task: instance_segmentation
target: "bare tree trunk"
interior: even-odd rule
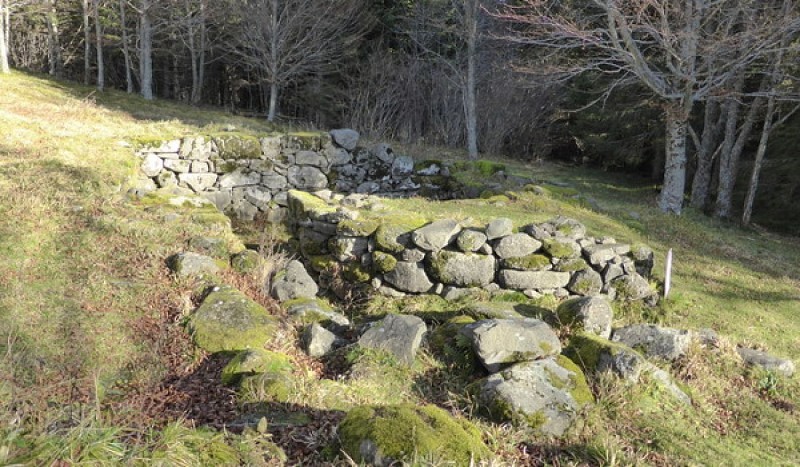
[[[278,99],[278,86],[276,74],[279,52],[278,49],[280,46],[278,34],[278,23],[279,7],[278,0],[271,0],[270,5],[272,11],[271,18],[271,29],[272,33],[270,37],[270,57],[272,68],[270,75],[270,91],[269,106],[267,119],[270,123],[274,121],[277,113]]]
[[[152,49],[152,25],[150,15],[151,0],[141,0],[140,27],[139,33],[140,37],[140,78],[141,94],[145,100],[153,100],[153,72]]]
[[[90,22],[89,0],[82,0],[82,14],[84,33],[84,84],[88,85],[90,81],[91,67],[91,45]]]
[[[736,129],[738,122],[738,114],[739,102],[735,101],[733,113],[727,116],[728,120],[726,124],[726,135],[720,159],[718,190],[714,213],[714,217],[725,218],[730,217],[732,210],[732,198],[738,170],[738,164],[746,142],[753,127],[762,100],[757,98],[751,105],[743,123],[736,137]],[[731,130],[735,137],[728,137]]]
[[[695,208],[700,209],[705,209],[708,204],[709,190],[711,183],[713,165],[714,149],[716,145],[721,121],[720,108],[719,103],[713,99],[707,102],[705,110],[703,131],[700,146],[697,152],[697,165],[693,179],[692,185],[690,205]]]
[[[207,46],[206,5],[206,0],[201,0],[199,6],[197,25],[195,25],[194,21],[190,20],[187,27],[187,39],[186,43],[189,50],[192,75],[192,87],[189,101],[193,104],[197,104],[201,101],[204,82],[205,54]],[[191,5],[189,0],[186,0],[185,7],[187,16],[191,14]],[[199,38],[195,36],[199,34]]]
[[[49,75],[60,77],[62,74],[63,68],[60,39],[59,34],[59,28],[56,4],[55,0],[49,0],[48,5],[48,10],[46,13],[46,22],[48,33],[48,51]]]
[[[268,116],[267,120],[272,123],[275,119],[277,111],[278,99],[278,94],[279,90],[277,85],[274,81],[270,83],[270,90],[269,103]]]
[[[5,0],[0,0],[0,74],[6,74],[10,72],[8,57],[8,36],[7,31],[10,30],[6,27],[8,19],[7,11],[9,7],[7,5]]]
[[[126,80],[126,89],[129,94],[133,92],[133,78],[132,74],[129,44],[126,20],[126,10],[125,6],[126,0],[119,0],[120,19],[122,35],[123,56],[124,56]]]
[[[767,108],[758,147],[755,158],[753,169],[751,175],[743,211],[742,220],[743,224],[750,225],[752,215],[754,202],[761,170],[763,163],[770,134],[772,130],[772,124],[775,108],[775,95],[770,95],[768,99]]]
[[[95,24],[96,45],[97,61],[97,89],[102,92],[105,89],[103,47],[103,32],[99,12],[99,5],[101,0],[93,0],[94,4],[93,12]]]
[[[668,108],[666,112],[666,157],[663,187],[658,200],[658,207],[664,212],[677,214],[681,213],[685,187],[687,158],[686,151],[686,139],[688,127],[688,118],[682,109]]]
[[[480,9],[479,0],[467,0],[465,6],[465,25],[468,29],[467,36],[467,73],[465,99],[465,115],[467,138],[467,147],[469,159],[474,160],[478,159],[478,145],[476,103],[476,69],[477,53],[479,10]]]

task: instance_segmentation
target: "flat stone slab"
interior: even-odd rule
[[[773,371],[781,374],[787,377],[792,377],[795,371],[795,366],[792,360],[775,357],[764,352],[749,348],[739,347],[737,352],[745,363],[762,368],[769,371]]]
[[[501,283],[505,285],[505,288],[517,290],[544,289],[554,289],[564,287],[569,283],[571,277],[569,272],[543,271],[522,271],[506,269],[500,271],[499,275]]]
[[[520,257],[529,255],[535,252],[542,246],[542,242],[535,239],[529,235],[524,233],[518,233],[503,237],[494,245],[494,252],[498,257],[502,259]]]
[[[655,357],[667,360],[675,360],[685,355],[691,342],[692,336],[688,331],[668,328],[663,328],[649,324],[633,325],[614,330],[611,340],[622,343],[630,347],[640,349],[649,357]]]
[[[430,265],[432,276],[438,281],[446,285],[452,285],[460,287],[483,287],[494,281],[496,261],[494,256],[471,253],[465,253],[442,250],[431,254]]]
[[[185,252],[177,254],[170,258],[169,263],[170,268],[174,271],[177,276],[182,278],[194,276],[200,276],[213,274],[219,272],[219,268],[214,259],[208,256],[190,252]]]
[[[472,342],[473,349],[481,362],[489,372],[496,372],[512,364],[527,361],[535,360],[560,354],[561,346],[559,339],[551,328],[541,320],[530,318],[524,319],[495,319],[483,320],[466,326],[461,330],[462,334]]]
[[[384,276],[386,282],[402,292],[419,293],[425,293],[431,290],[434,285],[428,277],[422,264],[420,263],[407,262],[401,261],[396,264],[395,268]]]
[[[447,219],[433,222],[412,232],[412,241],[420,248],[427,251],[437,251],[443,249],[452,242],[461,231],[460,225],[454,220]]]

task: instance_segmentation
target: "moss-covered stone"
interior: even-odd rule
[[[475,171],[485,176],[489,176],[501,171],[505,171],[507,167],[503,164],[486,160],[473,161],[472,166]]]
[[[258,159],[262,156],[260,140],[257,137],[238,133],[212,137],[217,147],[220,158],[225,159],[233,159],[237,160],[248,159]]]
[[[291,132],[286,135],[286,147],[294,149],[308,150],[317,151],[323,149],[326,144],[331,141],[328,133],[324,132]]]
[[[407,247],[399,240],[403,237],[409,235],[413,231],[425,225],[428,221],[423,217],[409,214],[407,215],[394,215],[383,220],[374,235],[376,246],[379,250],[391,253],[400,253]]]
[[[262,349],[250,349],[239,352],[223,369],[221,376],[223,384],[230,385],[238,384],[242,377],[268,373],[276,374],[291,372],[293,369],[288,356],[283,354]]]
[[[307,219],[312,212],[317,215],[336,212],[336,208],[327,204],[324,200],[312,194],[298,190],[290,190],[287,197],[289,212],[291,218],[298,220]]]
[[[352,237],[367,237],[373,234],[377,230],[380,225],[380,220],[366,218],[364,219],[356,219],[358,220],[345,219],[338,223],[337,228],[337,234]]]
[[[452,462],[456,465],[470,465],[470,461],[478,461],[488,458],[490,454],[482,440],[480,431],[467,420],[457,419],[438,407],[428,405],[419,407],[409,404],[387,406],[361,406],[350,411],[341,424],[338,430],[342,449],[357,462],[362,462],[383,465],[393,462],[410,461],[419,457],[436,459],[441,462]]]
[[[343,268],[343,272],[345,279],[350,281],[359,283],[363,283],[367,282],[371,280],[372,276],[369,271],[365,268],[358,262],[351,262],[345,264]]]
[[[581,368],[570,359],[564,355],[559,355],[556,359],[556,363],[574,374],[570,376],[570,393],[574,400],[581,406],[593,403],[594,401],[594,397],[588,384],[584,373]]]
[[[307,259],[309,259],[309,263],[312,269],[317,272],[321,272],[333,269],[338,263],[331,255],[312,255]]]
[[[244,250],[230,257],[231,267],[236,271],[242,274],[247,274],[255,271],[265,263],[264,259],[258,252],[251,250]]]
[[[543,248],[547,254],[554,258],[563,259],[572,258],[577,256],[581,253],[576,249],[562,241],[555,239],[545,239],[543,242]],[[559,227],[571,227],[566,224]]]
[[[248,399],[256,400],[264,402],[270,402],[287,403],[295,393],[295,386],[290,373],[286,372],[271,372],[242,377],[240,387],[240,393],[248,395]]]
[[[372,258],[373,266],[377,272],[382,273],[386,273],[390,272],[395,269],[397,263],[397,259],[393,255],[380,251],[375,250],[372,254]]]
[[[222,286],[209,293],[198,308],[188,319],[188,327],[197,346],[209,352],[234,351],[262,348],[274,334],[278,326],[278,319],[270,314],[260,305],[235,288],[227,286]]]
[[[531,254],[522,257],[508,258],[503,260],[502,268],[529,271],[545,270],[550,265],[550,259],[546,256],[538,254]]]
[[[566,259],[559,262],[553,269],[560,272],[575,272],[583,270],[588,268],[589,266],[586,261],[581,258],[575,258],[571,259]]]
[[[604,353],[612,357],[617,355],[621,352],[636,352],[629,347],[619,343],[613,342],[593,334],[585,332],[579,332],[571,337],[568,346],[564,349],[563,354],[587,372],[593,372],[597,370],[601,357]]]

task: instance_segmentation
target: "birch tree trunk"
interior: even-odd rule
[[[150,16],[151,0],[141,0],[140,6],[141,6],[139,35],[140,45],[140,78],[141,94],[144,99],[149,100],[153,100],[153,73],[152,50],[152,42],[153,36],[152,25]]]
[[[687,160],[686,149],[686,141],[688,126],[688,115],[681,109],[668,108],[666,112],[666,146],[665,151],[666,157],[663,187],[658,199],[658,206],[663,212],[681,214],[686,178],[686,164]]]
[[[93,13],[95,24],[96,45],[97,61],[97,89],[102,92],[105,87],[104,67],[103,48],[103,31],[99,13],[99,5],[101,0],[93,0],[94,5]]]
[[[727,116],[728,120],[726,124],[726,137],[720,159],[718,190],[714,213],[714,217],[729,218],[732,212],[732,204],[733,192],[735,185],[739,162],[746,142],[754,125],[762,100],[758,97],[752,104],[736,136],[736,129],[738,122],[738,115],[739,103],[735,98],[735,112]],[[728,133],[732,130],[735,137],[735,142],[733,137],[729,138]]]
[[[91,45],[90,22],[89,0],[82,0],[81,4],[82,6],[82,14],[84,33],[84,84],[88,85],[90,81],[91,67]]]
[[[63,68],[60,39],[59,34],[59,25],[55,0],[48,0],[48,9],[46,13],[46,24],[48,32],[48,52],[49,74],[58,77],[62,75]]]
[[[270,37],[270,58],[271,62],[269,68],[271,68],[270,79],[270,94],[267,121],[272,122],[275,120],[277,112],[279,86],[277,76],[279,53],[279,48],[281,44],[278,31],[278,25],[279,7],[278,0],[271,0],[270,5],[272,12],[270,20],[272,33]]]
[[[8,36],[7,31],[10,29],[6,27],[8,19],[7,11],[8,7],[5,0],[0,0],[0,74],[6,74],[10,72],[8,57]]]
[[[467,147],[469,160],[478,160],[478,136],[477,132],[476,91],[477,86],[476,79],[477,46],[479,30],[478,26],[480,10],[480,4],[479,0],[467,0],[464,6],[465,16],[465,25],[467,29],[467,72],[466,87],[464,95],[465,103],[465,116],[467,139]]]
[[[122,43],[125,66],[125,72],[127,89],[127,93],[133,93],[134,88],[133,83],[128,35],[126,19],[126,10],[125,6],[126,0],[119,0],[120,19],[120,23],[122,35]]]

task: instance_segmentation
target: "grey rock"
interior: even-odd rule
[[[449,301],[453,301],[461,299],[466,297],[475,296],[479,294],[482,289],[474,287],[472,288],[464,288],[449,286],[445,286],[440,294],[442,298]]]
[[[506,302],[479,302],[469,305],[464,311],[464,313],[475,318],[480,320],[485,319],[503,319],[507,320],[516,319],[523,319],[526,317],[516,311],[514,303]]]
[[[235,217],[238,219],[246,221],[252,221],[258,213],[258,208],[254,205],[248,201],[244,199],[234,199],[234,200],[230,209]]]
[[[773,356],[761,351],[742,347],[738,347],[737,352],[744,362],[750,365],[756,366],[769,371],[773,371],[788,377],[792,377],[795,371],[795,366],[792,360]]]
[[[622,265],[614,262],[608,262],[602,272],[602,281],[605,286],[610,286],[614,280],[626,274]]]
[[[504,269],[499,272],[500,279],[505,288],[517,290],[540,289],[552,289],[564,287],[570,282],[570,273],[566,272],[544,271],[520,271]]]
[[[562,436],[575,421],[581,408],[591,401],[584,398],[590,394],[584,376],[580,373],[567,369],[550,358],[540,361],[520,363],[488,377],[481,385],[480,398],[485,405],[496,410],[503,407],[503,413],[494,413],[495,417],[509,418],[513,421],[522,421],[535,420],[540,423],[531,427],[548,436]],[[585,396],[576,401],[574,394],[580,393]]]
[[[585,331],[597,335],[606,339],[610,337],[612,329],[613,313],[613,309],[607,300],[601,297],[585,297],[569,299],[563,302],[559,305],[556,312],[559,320],[562,325],[577,325]]]
[[[164,163],[162,159],[155,154],[151,153],[145,154],[145,156],[141,164],[141,169],[142,173],[148,177],[154,177],[160,173],[163,168]]]
[[[350,129],[336,129],[330,131],[330,135],[335,143],[342,148],[348,151],[351,151],[355,149],[358,143],[360,136],[357,131]]]
[[[542,246],[541,242],[524,233],[517,233],[502,238],[494,245],[494,254],[502,259],[526,256],[536,252]]]
[[[481,255],[473,253],[465,253],[441,250],[430,254],[430,271],[433,278],[444,284],[462,287],[481,287],[489,284],[494,280],[496,263],[495,257],[490,255]]]
[[[405,248],[400,254],[400,258],[402,261],[415,263],[423,261],[425,257],[426,253],[420,249],[412,248]]]
[[[331,329],[336,332],[343,331],[349,328],[351,324],[350,320],[342,314],[334,310],[329,306],[316,298],[289,301],[286,310],[292,322],[306,324],[316,323]]]
[[[325,355],[334,349],[338,339],[334,333],[315,323],[306,327],[301,337],[301,342],[303,350],[311,357],[320,357]]]
[[[367,181],[358,185],[355,191],[359,194],[368,194],[377,192],[381,190],[380,184],[374,181]]]
[[[169,171],[161,171],[155,178],[156,182],[160,188],[174,186],[178,184],[178,180],[176,176],[173,172]]]
[[[165,168],[177,173],[186,173],[190,171],[191,166],[191,162],[187,160],[175,159],[166,159],[163,164],[164,168]]]
[[[299,189],[304,190],[315,190],[325,188],[328,186],[328,180],[326,175],[318,168],[309,166],[289,166],[287,178],[290,184]]]
[[[273,193],[273,202],[277,204],[277,205],[285,208],[288,207],[288,192],[286,191],[282,191],[277,193]]]
[[[384,275],[384,280],[389,284],[403,292],[420,293],[425,293],[431,290],[434,285],[428,277],[421,263],[406,262],[400,261],[392,271]]]
[[[369,152],[372,157],[376,158],[388,166],[390,166],[394,163],[395,156],[391,146],[385,143],[380,143],[370,148]]]
[[[553,237],[550,232],[544,228],[538,225],[534,224],[530,224],[521,228],[522,231],[530,235],[537,240],[542,241],[548,239]]]
[[[190,172],[195,173],[205,173],[210,172],[211,168],[209,163],[204,161],[191,161]]]
[[[151,147],[147,149],[149,152],[160,153],[179,153],[181,146],[181,140],[171,140],[162,142],[159,146],[155,147]]]
[[[186,173],[178,174],[178,181],[183,184],[184,184],[196,192],[203,192],[211,189],[217,181],[217,174]]]
[[[687,331],[668,328],[663,328],[649,324],[638,324],[614,330],[611,341],[622,343],[630,347],[642,349],[647,356],[661,358],[667,360],[675,360],[686,354],[692,339],[691,334]]]
[[[330,244],[330,249],[337,261],[342,262],[350,261],[361,258],[361,256],[368,252],[369,240],[364,237],[346,237],[342,236],[331,239]]]
[[[301,297],[310,298],[314,298],[319,290],[317,285],[308,273],[302,263],[296,260],[291,260],[283,270],[278,272],[273,279],[270,290],[271,296],[281,302]]]
[[[594,245],[587,245],[583,247],[583,253],[588,262],[594,266],[603,266],[616,256],[617,256],[613,245],[592,244]]]
[[[586,231],[585,226],[576,220],[560,216],[547,222],[555,228],[553,234],[556,236],[560,236],[576,240],[585,237]]]
[[[272,196],[269,190],[260,186],[252,186],[244,189],[243,195],[245,200],[249,201],[249,202],[260,210],[266,210],[269,206]]]
[[[190,252],[185,252],[174,255],[169,262],[170,267],[178,277],[186,277],[207,275],[216,273],[220,270],[214,259],[208,256]]]
[[[487,239],[487,235],[482,232],[472,229],[464,229],[458,236],[456,240],[457,245],[460,250],[466,252],[474,252],[480,250],[486,243]]]
[[[655,262],[653,250],[645,245],[636,245],[630,250],[630,255],[634,262],[636,270],[639,274],[645,278],[650,278]]]
[[[299,151],[295,156],[295,164],[300,165],[304,165],[313,166],[319,168],[323,168],[327,167],[328,163],[324,156],[314,151]]]
[[[261,182],[261,174],[257,172],[246,169],[240,167],[231,172],[221,176],[219,183],[220,188],[230,188],[238,186],[256,185]]]
[[[427,328],[423,320],[415,316],[391,314],[372,326],[360,337],[358,344],[363,347],[384,350],[389,352],[396,357],[398,361],[407,365],[413,364],[415,357]]]
[[[391,173],[393,177],[398,178],[404,177],[409,175],[413,172],[414,162],[410,156],[400,155],[394,158],[391,168]]]
[[[442,249],[449,245],[461,231],[460,225],[454,220],[447,219],[433,222],[423,227],[416,230],[412,233],[412,241],[420,248],[427,251],[437,251]]]
[[[286,178],[282,175],[278,174],[263,174],[260,183],[267,188],[272,191],[279,191],[284,189],[288,186],[288,182]]]
[[[508,365],[524,361],[530,361],[560,354],[561,346],[559,339],[550,327],[541,320],[530,318],[523,319],[492,319],[479,321],[466,326],[460,332],[469,339],[477,356],[486,369],[490,372],[495,372]]]
[[[616,289],[617,295],[619,298],[632,301],[646,299],[655,296],[655,293],[650,286],[646,279],[637,274],[632,274],[620,277],[612,281],[611,285]]]
[[[603,280],[599,273],[590,268],[588,268],[583,270],[575,272],[572,276],[568,285],[567,284],[567,289],[574,294],[590,296],[599,294],[603,287]]]
[[[511,235],[513,232],[513,224],[511,220],[507,218],[500,218],[490,221],[486,228],[486,235],[489,241],[493,240]]]
[[[352,159],[352,155],[345,149],[331,146],[325,150],[325,153],[331,166],[339,166],[344,165],[350,163]]]
[[[232,201],[232,194],[231,190],[222,190],[220,191],[206,192],[201,195],[205,198],[210,201],[215,205],[217,209],[224,212],[230,205]]]

